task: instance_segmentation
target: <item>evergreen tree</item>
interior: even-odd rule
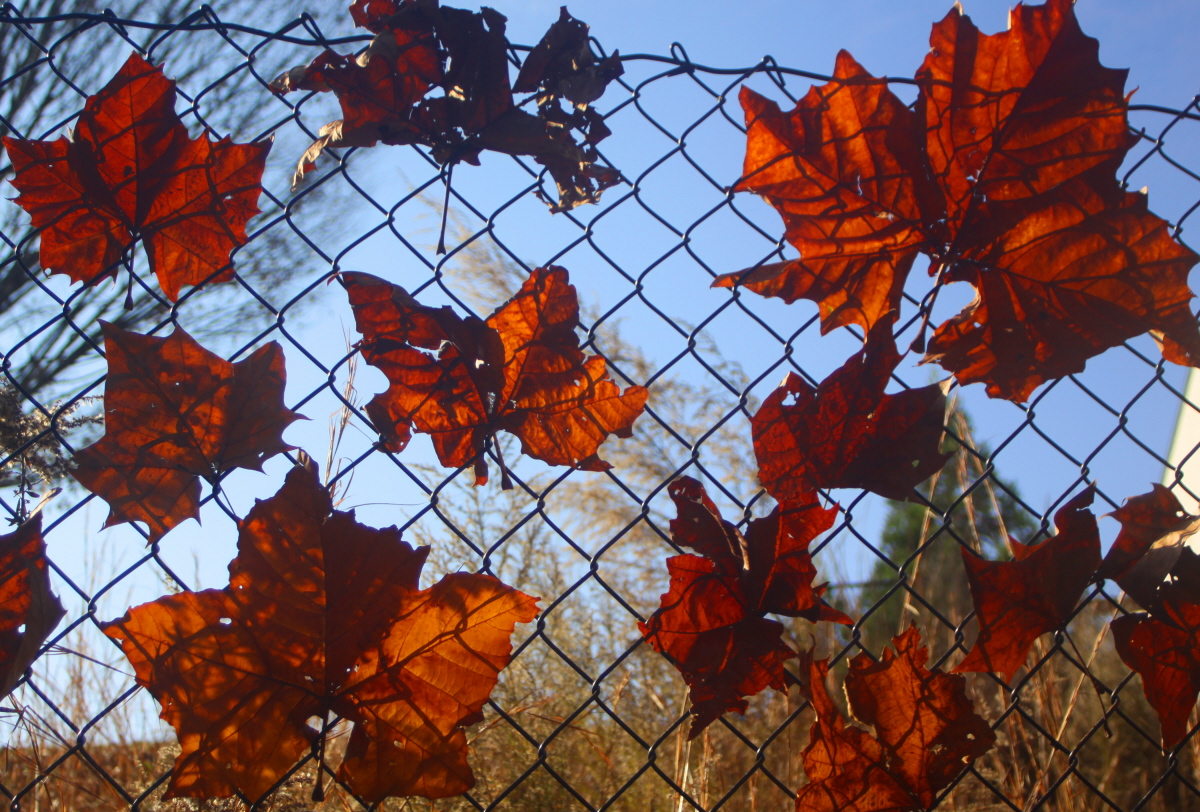
[[[1015,486],[998,478],[993,470],[985,475],[991,454],[987,447],[973,444],[970,418],[959,407],[952,410],[943,450],[953,452],[943,469],[918,489],[930,504],[890,501],[878,550],[888,560],[878,559],[861,594],[861,611],[871,613],[863,628],[864,642],[876,652],[911,622],[916,622],[926,639],[939,639],[948,645],[953,639],[952,630],[941,623],[917,596],[923,594],[946,620],[956,625],[971,611],[972,603],[959,548],[966,547],[990,559],[1009,558],[1006,535],[1028,541],[1039,525],[1039,518],[1021,505]],[[904,587],[901,571],[907,575],[908,590]]]

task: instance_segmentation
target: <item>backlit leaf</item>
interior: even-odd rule
[[[748,698],[769,687],[786,692],[783,664],[797,655],[781,638],[783,625],[764,616],[768,613],[848,624],[852,621],[820,599],[825,587],[812,585],[816,572],[807,548],[813,539],[831,527],[838,510],[820,508],[816,501],[778,506],[766,517],[751,521],[744,536],[720,515],[699,481],[683,476],[668,485],[678,515],[670,522],[674,543],[693,548],[702,555],[680,555],[666,559],[671,581],[656,613],[638,627],[651,646],[668,657],[688,683],[691,718],[690,739],[727,711],[746,712]]]
[[[465,793],[474,783],[463,726],[475,723],[511,653],[510,637],[516,623],[533,620],[537,601],[485,575],[454,573],[424,591],[417,584],[429,547],[412,549],[394,527],[375,529],[356,523],[353,512],[336,512],[313,467],[296,466],[277,495],[257,503],[243,521],[227,588],[174,594],[137,607],[102,628],[119,643],[136,672],[137,680],[160,702],[162,718],[175,729],[180,747],[166,797],[222,797],[240,793],[256,802],[329,731],[312,729],[305,720],[342,718],[354,725],[336,777],[369,802],[397,794],[439,798]]]
[[[864,347],[814,389],[795,373],[789,373],[781,386],[769,395],[752,419],[753,440],[763,486],[778,500],[801,499],[820,488],[862,488],[898,501],[913,497],[914,487],[942,468],[948,456],[939,452],[946,406],[944,387],[937,384],[887,395],[885,388],[900,359],[887,322],[881,322],[871,332]]]
[[[963,548],[962,553],[979,627],[977,640],[955,672],[993,672],[1011,682],[1014,674],[1023,664],[1034,641],[1044,633],[1061,629],[1070,618],[1082,593],[1100,562],[1100,545],[1096,519],[1088,508],[1094,498],[1095,488],[1090,486],[1065,504],[1055,514],[1056,535],[1036,545],[1027,545],[1010,538],[1014,556],[1013,561],[989,562]]]
[[[230,253],[246,241],[246,222],[257,214],[262,175],[271,141],[235,145],[227,137],[214,142],[206,132],[193,140],[175,111],[176,85],[161,70],[133,52],[116,76],[97,94],[88,98],[71,136],[43,142],[5,136],[4,143],[16,174],[12,182],[21,194],[15,201],[31,214],[33,226],[41,231],[41,266],[89,286],[118,274],[122,257],[139,237],[143,240],[150,267],[168,299],[175,301],[182,286],[231,280]]]
[[[341,276],[353,307],[364,359],[387,375],[390,386],[365,407],[388,449],[397,453],[408,444],[413,429],[430,435],[440,462],[448,468],[474,464],[477,484],[487,483],[488,467],[483,455],[488,440],[501,429],[520,438],[524,454],[551,464],[593,471],[609,470],[610,465],[599,458],[598,448],[610,434],[628,438],[647,401],[647,389],[635,385],[623,391],[609,377],[603,357],[584,355],[575,332],[578,325],[578,297],[565,269],[553,267],[535,269],[515,296],[484,321],[460,317],[447,307],[424,307],[401,288],[364,273],[346,273]]]
[[[284,407],[285,372],[282,348],[275,342],[264,345],[243,360],[231,364],[202,347],[179,326],[166,338],[146,336],[103,322],[108,371],[104,399],[105,435],[97,442],[76,453],[73,474],[85,487],[105,500],[111,509],[105,526],[136,521],[147,523],[151,542],[187,518],[199,518],[200,477],[216,484],[221,474],[237,467],[260,471],[265,460],[292,447],[282,440],[282,431],[301,416]]]
[[[39,512],[10,533],[0,536],[0,697],[7,696],[35,660],[41,647],[65,614],[63,607],[51,590],[45,544],[41,533],[42,517]]]

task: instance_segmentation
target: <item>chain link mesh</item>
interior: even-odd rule
[[[813,715],[796,690],[756,697],[745,716],[727,715],[696,741],[686,741],[686,696],[679,676],[640,639],[635,625],[658,605],[670,544],[665,484],[682,472],[700,477],[743,522],[765,507],[753,474],[747,421],[759,398],[789,369],[817,382],[854,350],[849,331],[822,337],[810,305],[783,306],[745,292],[706,289],[713,276],[783,254],[778,219],[760,203],[732,193],[745,137],[735,93],[744,82],[788,98],[824,76],[763,61],[744,70],[695,65],[679,45],[667,55],[624,56],[626,72],[600,102],[614,133],[601,152],[624,176],[599,204],[552,217],[534,195],[546,179],[529,160],[492,155],[451,175],[417,147],[342,151],[294,194],[287,188],[291,162],[336,110],[328,96],[276,97],[265,86],[280,69],[306,61],[321,47],[361,48],[367,37],[327,38],[307,15],[274,32],[223,20],[207,6],[173,24],[87,13],[27,18],[7,3],[0,11],[0,31],[30,48],[28,61],[3,63],[0,90],[32,81],[62,101],[62,115],[29,132],[20,120],[0,122],[9,134],[41,138],[60,132],[99,86],[77,86],[73,69],[116,41],[172,68],[171,53],[202,54],[202,66],[180,80],[185,122],[223,134],[276,138],[262,204],[233,285],[192,290],[172,307],[140,274],[132,273],[139,330],[199,329],[240,296],[256,308],[206,335],[228,357],[238,358],[265,340],[280,340],[288,354],[290,407],[315,418],[297,443],[316,454],[328,435],[327,476],[340,495],[389,503],[359,506],[361,518],[399,523],[408,538],[433,544],[438,568],[488,571],[543,599],[541,619],[518,633],[516,656],[470,740],[478,785],[462,799],[384,803],[387,809],[786,809],[804,780],[800,759]],[[994,547],[1009,533],[1035,539],[1051,531],[1053,511],[1086,482],[1099,483],[1099,514],[1166,470],[1189,495],[1200,489],[1181,477],[1188,454],[1166,454],[1178,409],[1197,410],[1185,393],[1185,373],[1161,361],[1149,340],[1139,338],[1016,406],[962,391],[946,431],[958,450],[919,515],[917,536],[895,541],[901,510],[859,493],[839,493],[843,518],[815,550],[833,602],[860,620],[850,629],[789,625],[797,647],[811,639],[838,664],[862,650],[874,656],[909,619],[919,624],[939,666],[955,663],[973,634],[970,600],[943,552]],[[607,475],[550,470],[508,451],[517,489],[471,489],[469,472],[443,470],[418,449],[395,457],[375,448],[358,393],[381,388],[357,361],[335,272],[352,267],[385,276],[422,298],[484,315],[532,264],[566,264],[585,301],[586,350],[605,356],[617,379],[650,386],[653,398],[633,440],[611,440],[602,450],[616,465]],[[46,509],[55,587],[71,610],[0,714],[8,730],[0,788],[11,809],[224,809],[162,798],[173,755],[172,736],[96,624],[119,615],[131,598],[219,583],[239,514],[274,489],[265,479],[233,474],[205,499],[203,530],[179,530],[149,547],[128,526],[91,540],[99,503],[68,482]],[[1090,587],[1067,631],[1043,638],[1013,687],[985,675],[971,681],[972,697],[999,735],[997,748],[939,796],[939,809],[1200,809],[1200,754],[1191,738],[1165,755],[1139,681],[1114,655],[1106,621],[1130,607],[1110,585]],[[50,443],[74,450],[93,440],[104,371],[97,318],[132,318],[40,272],[26,217],[5,219],[3,275],[9,287],[0,335],[5,377],[30,429],[6,450],[3,506],[15,522],[48,489],[27,471],[31,455]],[[1180,108],[1134,104],[1130,113],[1141,142],[1127,163],[1125,183],[1163,190],[1151,205],[1180,231],[1200,204],[1200,177],[1171,146],[1194,147],[1200,110],[1194,98]],[[259,809],[312,809],[307,792],[329,767],[313,755],[301,762]],[[72,341],[83,349],[56,376],[37,378],[47,353]],[[443,195],[449,204],[446,255],[432,251]],[[917,299],[908,295],[900,336],[916,335]],[[342,786],[320,808],[362,807]],[[906,365],[895,384],[924,383],[931,373]],[[255,271],[280,257],[292,264],[283,275]],[[514,66],[528,48],[511,49]]]

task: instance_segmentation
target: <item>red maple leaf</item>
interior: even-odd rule
[[[1200,529],[1200,517],[1188,515],[1172,492],[1156,483],[1151,492],[1128,499],[1122,507],[1110,514],[1121,522],[1121,532],[1094,575],[1094,580],[1112,579],[1132,598],[1153,615],[1165,620],[1168,616],[1163,602],[1174,599],[1190,603],[1200,594],[1200,569],[1200,560],[1189,546],[1189,541]]]
[[[1096,490],[1091,485],[1066,503],[1055,514],[1056,535],[1037,545],[1029,545],[1010,539],[1014,561],[988,562],[963,547],[962,555],[980,629],[975,644],[955,672],[993,672],[1011,682],[1014,674],[1023,664],[1034,641],[1044,633],[1062,628],[1073,614],[1079,598],[1100,562],[1100,544],[1096,520],[1089,508]]]
[[[908,272],[918,252],[929,255],[936,288],[921,302],[926,321],[942,284],[962,280],[976,287],[977,300],[934,332],[925,361],[937,361],[964,383],[985,382],[990,396],[1024,401],[1041,382],[1083,370],[1087,359],[1148,330],[1161,340],[1168,360],[1193,365],[1200,357],[1200,331],[1188,307],[1187,275],[1198,256],[1173,239],[1166,222],[1147,211],[1145,195],[1125,193],[1113,174],[1136,139],[1128,130],[1124,72],[1100,66],[1097,43],[1080,31],[1071,0],[1050,0],[1042,6],[1016,5],[1008,32],[983,36],[957,7],[933,28],[930,51],[917,75],[918,99],[913,112],[847,54],[839,54],[832,82],[811,89],[790,114],[749,90],[742,93],[749,131],[744,176],[735,188],[761,194],[783,215],[787,238],[800,252],[801,258],[719,277],[717,285],[745,284],[762,295],[812,299],[820,305],[823,330],[855,322],[869,328],[895,317]],[[924,348],[924,325],[914,346]]]
[[[391,385],[365,408],[388,450],[399,453],[408,443],[413,429],[430,435],[440,462],[450,468],[474,463],[477,485],[487,482],[488,467],[483,455],[488,440],[499,430],[510,432],[521,440],[523,453],[553,465],[566,465],[583,470],[604,471],[612,467],[598,457],[598,448],[610,434],[631,437],[632,424],[645,408],[647,389],[632,385],[623,392],[609,377],[603,357],[584,355],[577,340],[578,300],[565,268],[535,268],[518,293],[484,321],[474,317],[461,318],[448,307],[423,307],[403,289],[364,273],[342,273],[362,340],[360,344],[365,360],[383,372]],[[510,487],[502,464],[502,482]]]
[[[800,499],[819,488],[861,488],[897,500],[911,499],[914,487],[943,467],[948,456],[939,452],[945,413],[945,387],[937,384],[887,395],[885,388],[900,359],[887,322],[880,322],[870,332],[864,347],[814,389],[795,373],[789,373],[781,386],[769,395],[752,419],[753,440],[763,486],[778,500]]]
[[[116,76],[98,93],[88,98],[71,137],[44,141],[3,138],[16,174],[12,182],[21,194],[15,201],[32,215],[32,225],[41,231],[40,261],[43,268],[89,286],[119,273],[121,260],[137,238],[142,239],[150,266],[168,299],[175,302],[182,286],[231,280],[230,252],[246,242],[246,222],[257,214],[262,175],[271,141],[237,145],[225,137],[213,143],[206,132],[193,140],[175,111],[175,82],[164,77],[162,70],[133,52]]]
[[[48,562],[45,556],[46,549],[41,530],[42,520],[40,513],[22,523],[14,532],[0,536],[0,697],[7,696],[37,658],[40,648],[66,613],[50,587]]]
[[[991,244],[966,258],[946,274],[951,281],[972,281],[978,292],[976,301],[935,330],[925,360],[935,361],[955,374],[961,383],[985,382],[990,395],[1022,401],[1042,382],[1084,370],[1085,360],[1148,330],[1163,332],[1191,353],[1200,341],[1188,304],[1193,295],[1187,286],[1188,273],[1198,256],[1172,238],[1168,223],[1146,210],[1146,195],[1112,188],[1101,192],[1082,180],[1060,191],[1060,198],[1032,211]]]
[[[394,527],[375,529],[356,523],[353,512],[336,512],[313,467],[296,466],[276,496],[258,502],[239,526],[238,555],[231,563],[227,588],[174,594],[131,609],[121,619],[102,625],[106,634],[120,644],[142,684],[162,706],[161,717],[175,729],[181,747],[165,797],[222,797],[239,793],[256,802],[281,781],[297,760],[312,749],[324,755],[323,743],[335,716],[354,724],[337,777],[357,795],[372,802],[397,794],[439,798],[465,793],[474,783],[463,726],[475,723],[511,653],[510,637],[515,625],[537,616],[536,600],[486,575],[454,573],[423,591],[417,585],[429,547],[412,549]],[[318,731],[306,723],[313,715],[327,722]]]
[[[1163,606],[1163,620],[1144,613],[1122,615],[1111,623],[1117,653],[1128,667],[1141,675],[1145,696],[1160,718],[1163,750],[1170,750],[1181,742],[1189,729],[1189,717],[1200,692],[1200,604],[1166,601]]]
[[[776,506],[767,517],[751,521],[744,535],[722,517],[699,481],[683,476],[668,485],[678,516],[670,522],[674,543],[693,548],[702,555],[677,555],[666,560],[671,580],[668,592],[662,595],[659,610],[638,627],[651,646],[668,657],[681,672],[690,688],[691,739],[727,711],[745,712],[748,704],[744,697],[753,696],[768,687],[786,691],[783,663],[797,654],[781,640],[783,625],[764,616],[769,613],[849,624],[853,621],[820,599],[825,586],[812,587],[816,571],[807,549],[812,540],[832,526],[838,510],[820,508],[816,501]]]
[[[892,640],[896,653],[886,649],[878,662],[863,653],[851,659],[845,687],[851,711],[857,719],[874,728],[875,736],[846,724],[827,693],[828,661],[807,661],[808,681],[805,689],[817,715],[802,761],[810,782],[799,790],[796,806],[797,812],[889,812],[930,808],[938,792],[951,784],[964,769],[992,748],[996,735],[976,712],[966,694],[964,677],[927,669],[928,651],[914,626]]]
[[[1095,574],[1095,579],[1119,579],[1142,559],[1158,541],[1169,534],[1185,529],[1194,522],[1196,517],[1189,516],[1173,493],[1161,484],[1153,483],[1151,492],[1130,498],[1121,507],[1109,514],[1121,523],[1121,531]]]
[[[105,499],[111,509],[105,526],[134,521],[146,522],[152,542],[189,517],[199,519],[200,477],[216,484],[222,474],[236,467],[262,471],[263,461],[292,447],[282,440],[282,431],[301,416],[284,407],[285,368],[281,346],[275,342],[262,346],[244,360],[231,364],[202,347],[179,326],[166,338],[144,336],[102,321],[108,369],[104,399],[105,434],[100,440],[76,453],[73,474],[85,488]]]
[[[717,278],[715,286],[745,285],[761,295],[779,297],[790,303],[802,297],[819,303],[823,333],[855,322],[870,330],[879,320],[893,321],[909,270],[925,241],[922,222],[937,215],[940,204],[921,171],[924,160],[916,115],[888,89],[886,83],[871,76],[844,50],[837,55],[833,81],[821,87],[813,86],[792,112],[784,114],[778,105],[744,86],[739,93],[748,126],[744,173],[734,190],[759,193],[783,215],[787,240],[800,252],[801,259],[765,265]]]

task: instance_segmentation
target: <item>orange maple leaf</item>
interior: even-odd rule
[[[1050,0],[1042,6],[1016,5],[1008,32],[983,36],[957,7],[933,28],[930,51],[917,75],[918,101],[913,112],[845,52],[839,54],[832,82],[811,89],[790,114],[746,88],[741,95],[749,126],[744,177],[735,188],[761,193],[783,216],[787,237],[802,257],[720,277],[715,285],[744,284],[763,295],[812,299],[820,305],[823,331],[855,322],[868,328],[895,319],[908,272],[918,252],[928,254],[937,283],[921,305],[926,321],[942,284],[963,280],[976,287],[978,299],[935,331],[925,361],[937,361],[964,383],[985,382],[990,396],[1024,401],[1041,382],[1083,370],[1087,359],[1138,334],[1153,331],[1169,361],[1193,365],[1200,357],[1200,330],[1188,307],[1187,275],[1198,256],[1173,239],[1166,222],[1147,211],[1145,196],[1123,192],[1114,173],[1136,138],[1128,131],[1124,72],[1100,66],[1097,43],[1079,30],[1071,0]],[[924,323],[914,346],[924,350]]]
[[[75,453],[74,477],[86,488],[107,501],[111,509],[105,526],[134,521],[146,522],[152,542],[184,520],[199,517],[200,477],[215,484],[222,474],[236,467],[259,470],[265,460],[292,447],[282,440],[282,431],[301,416],[284,407],[285,368],[281,346],[273,341],[233,365],[210,352],[177,326],[168,338],[144,336],[102,321],[108,367],[104,400],[105,434],[99,441]]]
[[[808,653],[806,691],[817,714],[803,758],[809,783],[798,791],[796,812],[878,812],[929,808],[938,792],[951,784],[961,771],[992,748],[996,736],[967,698],[964,677],[927,669],[928,652],[914,626],[892,640],[895,651],[885,650],[879,662],[862,653],[851,659],[845,688],[852,715],[875,730],[874,737],[858,727],[848,727],[824,688],[829,670],[828,661],[813,661]]]
[[[755,192],[765,197],[783,216],[788,241],[802,253],[799,260],[779,262],[719,277],[713,285],[727,287],[742,284],[763,295],[779,297],[790,303],[802,297],[819,303],[823,333],[855,322],[867,328],[899,311],[900,299],[909,270],[924,243],[923,222],[938,213],[939,200],[921,171],[924,161],[915,114],[888,89],[886,83],[871,76],[844,50],[837,57],[833,82],[810,90],[791,113],[784,114],[776,103],[743,86],[740,97],[748,127],[744,174],[734,190]]]
[[[1095,517],[1088,508],[1094,498],[1095,488],[1090,486],[1069,501],[1055,513],[1056,535],[1037,545],[1029,545],[1010,539],[1015,560],[1000,562],[986,561],[963,547],[962,554],[979,626],[977,640],[955,672],[990,672],[1003,676],[1008,683],[1023,664],[1034,641],[1044,633],[1062,628],[1070,618],[1081,595],[1100,563],[1100,541]]]
[[[0,536],[0,697],[7,696],[37,657],[41,646],[66,613],[51,590],[45,544],[41,532],[42,517],[40,513],[22,523],[14,532]]]
[[[43,268],[89,285],[118,274],[122,258],[138,237],[143,240],[151,271],[155,273],[166,296],[175,302],[182,286],[231,280],[230,252],[246,242],[246,222],[257,214],[262,175],[271,143],[233,144],[228,137],[212,142],[206,133],[192,140],[175,110],[176,86],[161,71],[134,52],[113,79],[98,93],[88,98],[71,137],[45,141],[3,138],[15,171],[12,183],[21,192],[15,201],[31,214],[33,226],[41,231],[40,261]]]
[[[638,627],[647,641],[679,669],[690,688],[691,739],[727,711],[744,713],[749,703],[744,699],[770,687],[786,692],[783,663],[797,655],[782,639],[783,625],[764,616],[769,613],[849,624],[853,621],[821,600],[824,586],[812,586],[816,571],[807,549],[812,540],[832,526],[838,510],[821,508],[815,500],[776,506],[768,516],[750,521],[745,536],[721,516],[700,482],[688,476],[673,480],[668,489],[678,514],[670,526],[674,542],[703,554],[676,556],[666,559],[671,583],[655,613]]]
[[[103,625],[105,633],[121,645],[139,681],[161,705],[161,717],[175,729],[180,747],[166,797],[215,797],[240,793],[255,802],[274,788],[302,755],[315,748],[323,759],[323,743],[336,716],[354,725],[336,778],[369,802],[400,794],[439,798],[465,793],[474,784],[463,727],[481,720],[481,710],[511,654],[510,636],[516,624],[536,617],[536,600],[486,575],[454,573],[424,591],[417,584],[429,547],[412,549],[394,527],[375,529],[356,523],[353,512],[334,511],[328,491],[318,482],[315,467],[296,466],[277,495],[257,503],[240,525],[237,556],[231,563],[229,587],[171,595],[131,609],[124,617]],[[314,716],[324,721],[320,731],[306,724]]]
[[[441,464],[457,468],[474,462],[477,484],[487,483],[488,469],[482,453],[490,437],[501,429],[519,437],[525,454],[548,463],[592,471],[606,471],[612,466],[600,459],[596,451],[609,434],[631,437],[633,421],[642,413],[649,393],[640,385],[622,390],[609,377],[603,357],[583,355],[575,331],[579,324],[577,295],[564,268],[536,268],[515,296],[484,321],[474,317],[461,318],[448,307],[424,307],[401,288],[364,273],[344,273],[340,276],[349,294],[365,360],[382,371],[391,385],[365,407],[388,450],[398,452],[408,444],[413,429],[430,434]],[[510,487],[502,462],[502,482]]]
[[[937,384],[889,395],[884,390],[900,359],[888,323],[880,322],[869,333],[864,347],[814,389],[795,373],[789,373],[782,385],[766,397],[752,420],[753,442],[763,486],[776,500],[801,499],[820,488],[862,488],[895,500],[912,499],[915,486],[942,468],[949,455],[939,452],[944,423],[945,387]]]

